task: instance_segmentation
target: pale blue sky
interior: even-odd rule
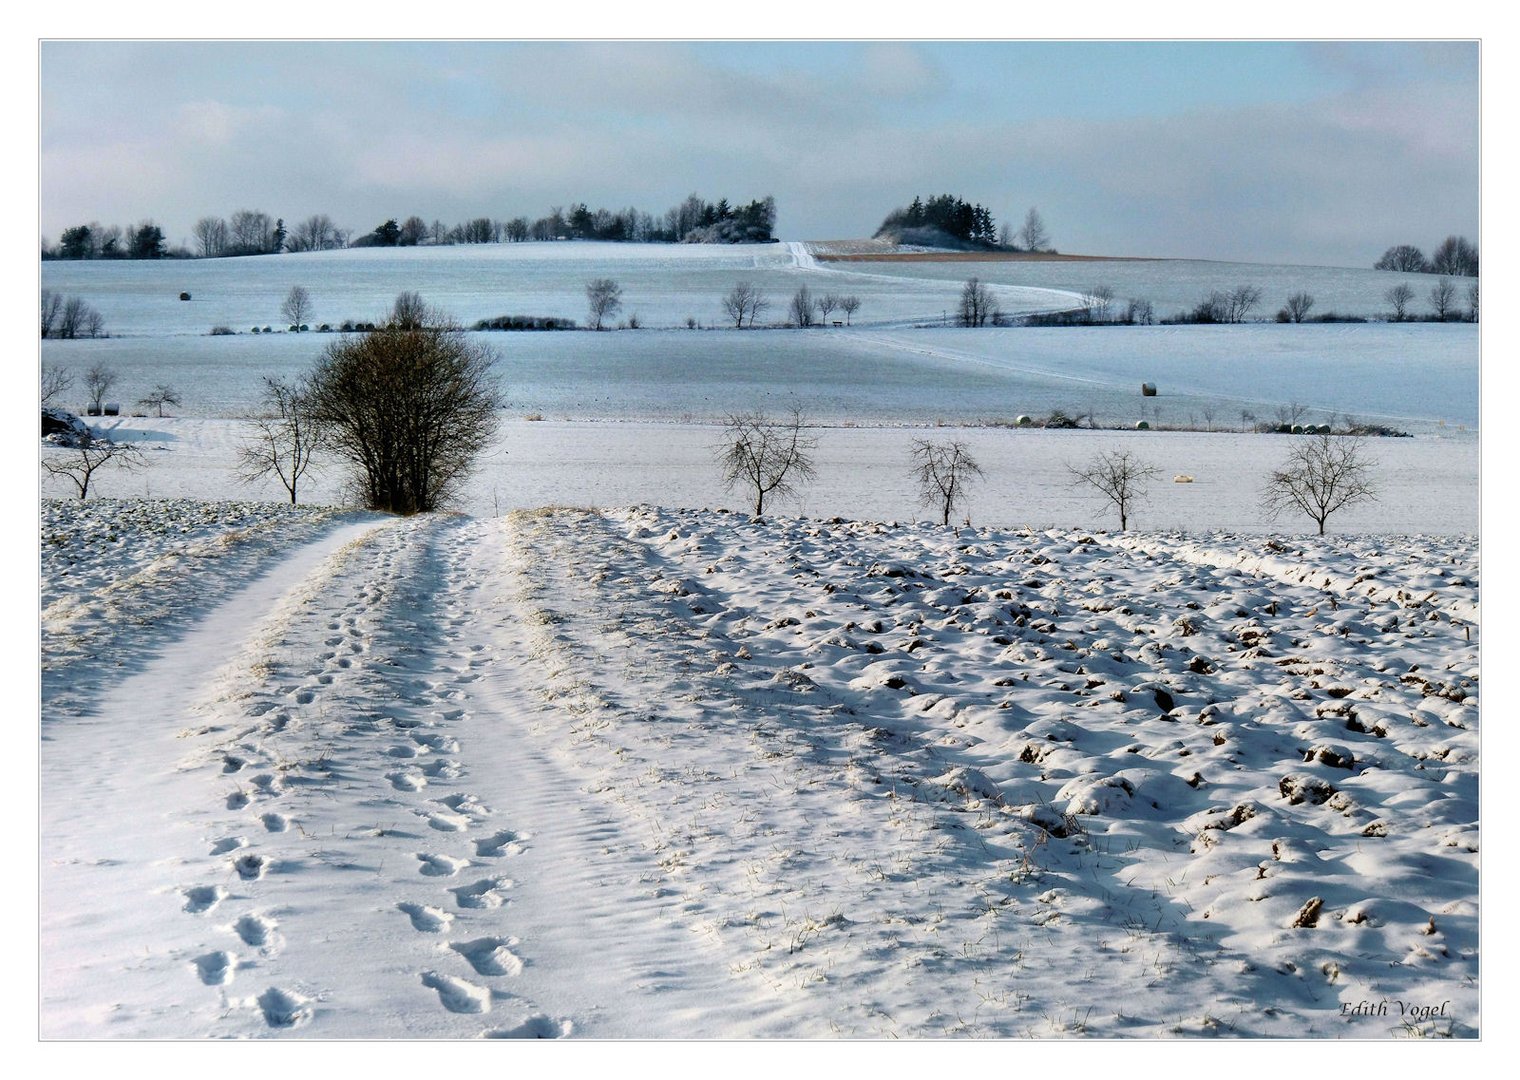
[[[70,223],[158,221],[177,242],[200,216],[256,207],[291,222],[320,211],[361,232],[388,218],[534,217],[573,200],[661,212],[691,191],[738,201],[774,194],[786,238],[823,239],[870,235],[887,211],[919,194],[950,192],[986,204],[1001,221],[1038,205],[1061,251],[1365,265],[1394,242],[1430,247],[1453,231],[1478,238],[1478,46],[1474,43],[522,43],[44,43],[41,50],[41,232],[51,238]]]

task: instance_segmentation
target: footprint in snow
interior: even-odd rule
[[[558,1020],[542,1015],[537,1015],[527,1019],[521,1024],[515,1027],[486,1030],[480,1037],[491,1039],[558,1039],[570,1036],[573,1030],[573,1023],[568,1020]]]
[[[427,786],[427,778],[418,771],[397,770],[384,774],[395,790],[401,791],[414,792]]]
[[[260,820],[267,832],[280,833],[286,831],[290,824],[290,819],[282,814],[272,812],[262,815]]]
[[[254,853],[247,853],[233,860],[232,865],[240,877],[246,881],[255,881],[261,878],[267,870],[268,862],[264,857]]]
[[[311,1000],[292,991],[271,987],[256,999],[268,1026],[277,1028],[296,1027],[309,1021],[312,1017]]]
[[[490,837],[476,841],[476,852],[478,857],[491,858],[520,854],[523,849],[522,841],[527,839],[527,835],[505,830]]]
[[[236,968],[236,957],[227,951],[215,951],[196,958],[194,963],[198,976],[203,984],[209,986],[221,986],[231,982]]]
[[[514,884],[507,878],[489,878],[480,880],[470,885],[450,889],[456,898],[456,902],[461,908],[492,909],[502,906],[506,901],[501,892]]]
[[[437,991],[442,1005],[453,1013],[487,1013],[491,1007],[491,993],[488,988],[475,985],[465,980],[431,971],[421,973],[422,984]]]
[[[209,853],[213,856],[221,855],[247,846],[248,842],[244,836],[232,836],[216,841],[212,846]]]
[[[436,907],[407,902],[397,904],[398,909],[409,916],[414,929],[426,933],[439,933],[447,930],[453,919],[452,915]]]
[[[212,911],[228,895],[227,890],[220,886],[198,886],[184,889],[180,892],[185,900],[182,910],[191,914],[203,914]]]
[[[277,923],[272,920],[257,914],[251,913],[240,917],[233,926],[233,930],[244,944],[254,948],[264,948],[274,946]]]
[[[485,937],[466,942],[450,942],[449,948],[461,955],[480,976],[514,976],[520,974],[524,965],[522,960],[510,951],[508,946],[517,944],[517,938]]]
[[[421,864],[418,872],[425,876],[438,877],[454,876],[462,869],[471,864],[465,859],[456,859],[450,856],[424,853],[414,853]]]

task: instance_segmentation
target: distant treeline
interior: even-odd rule
[[[756,243],[772,242],[776,216],[775,200],[770,196],[738,206],[723,198],[712,204],[694,193],[658,217],[631,207],[623,210],[591,209],[584,203],[553,207],[548,215],[531,221],[524,216],[505,220],[481,217],[450,226],[437,218],[430,223],[416,214],[401,220],[392,217],[365,234],[336,226],[328,214],[315,214],[287,230],[284,220],[256,210],[239,210],[228,218],[204,217],[193,227],[194,247],[170,247],[161,228],[150,220],[125,228],[93,222],[64,229],[57,245],[41,244],[43,259],[146,259],[241,256],[338,249],[351,247],[444,245],[580,239],[635,242]]]
[[[1450,235],[1442,242],[1428,260],[1417,246],[1405,244],[1391,247],[1378,259],[1373,268],[1379,270],[1479,277],[1479,249],[1463,236]]]
[[[1050,239],[1039,211],[1031,206],[1022,227],[1016,231],[1008,222],[999,227],[987,207],[947,194],[926,198],[916,196],[908,206],[895,209],[888,214],[875,234],[875,238],[886,239],[898,244],[969,249],[999,249],[1013,251],[1050,252]]]

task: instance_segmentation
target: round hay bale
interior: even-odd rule
[[[1144,420],[1136,421],[1135,430],[1143,431],[1150,430],[1150,425],[1148,421]]]
[[[1032,425],[1032,417],[1026,414],[1022,414],[1016,417],[1016,425],[1020,427],[1027,427]]]
[[[1194,478],[1192,475],[1184,474],[1176,474],[1173,479],[1173,483],[1189,484],[1194,482]]]

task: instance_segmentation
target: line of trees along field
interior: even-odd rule
[[[762,243],[774,240],[776,202],[770,195],[744,204],[731,204],[726,197],[710,203],[694,193],[659,217],[635,208],[592,210],[583,202],[553,207],[548,215],[532,220],[522,216],[506,220],[481,217],[452,225],[414,215],[401,219],[391,218],[364,234],[337,226],[328,214],[315,214],[287,228],[285,221],[258,210],[238,210],[229,217],[207,216],[198,220],[193,229],[193,245],[170,246],[161,228],[150,220],[125,228],[93,222],[64,229],[56,245],[42,244],[43,259],[140,259],[247,256],[373,246],[392,247],[586,239],[617,242]]]
[[[1391,247],[1375,262],[1373,268],[1378,270],[1475,277],[1479,276],[1479,249],[1463,236],[1450,235],[1436,248],[1428,260],[1417,246],[1402,244]]]

